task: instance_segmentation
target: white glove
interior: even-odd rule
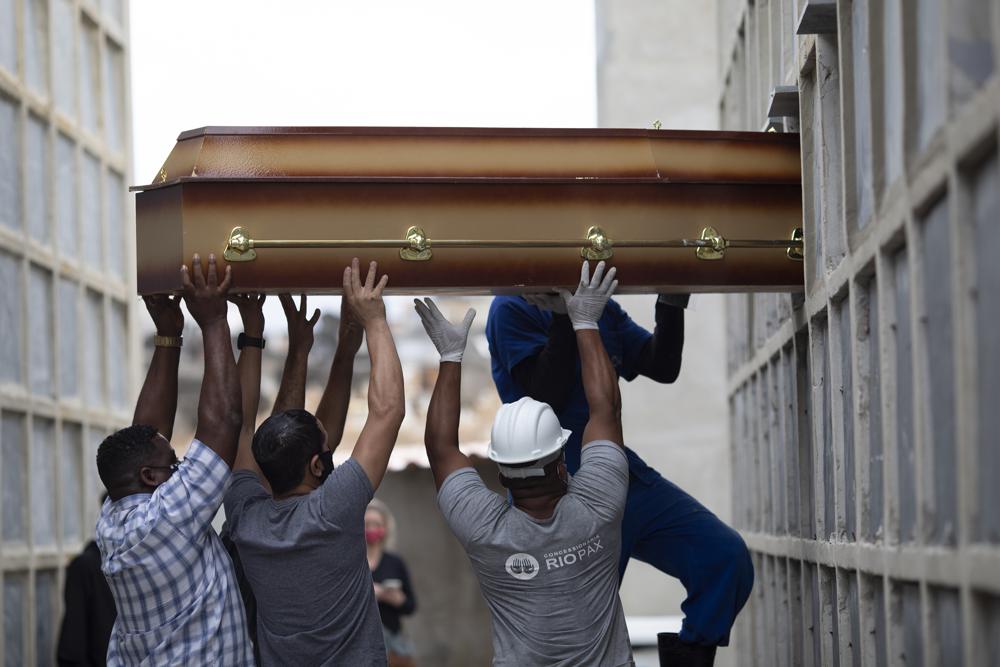
[[[426,298],[423,303],[418,299],[414,299],[416,312],[420,317],[425,330],[440,354],[442,362],[461,362],[467,344],[468,334],[476,313],[471,307],[460,324],[453,324],[446,319],[432,299]]]
[[[562,297],[558,294],[544,293],[531,293],[522,295],[528,303],[541,309],[561,314],[567,314],[566,306]]]
[[[589,263],[585,260],[582,264],[580,283],[574,295],[564,289],[559,290],[566,305],[567,313],[572,323],[574,330],[589,329],[598,329],[598,322],[608,301],[618,285],[618,281],[614,279],[617,269],[613,267],[604,275],[605,262],[598,262],[592,279],[589,274]]]

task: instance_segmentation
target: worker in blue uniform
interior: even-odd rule
[[[619,571],[622,576],[630,558],[637,558],[674,577],[684,585],[688,596],[680,607],[685,615],[680,634],[663,633],[659,636],[660,664],[712,665],[716,647],[727,645],[734,620],[749,596],[753,582],[753,565],[743,539],[699,502],[659,474],[627,447],[631,480],[624,517]],[[588,416],[574,332],[561,298],[555,294],[495,297],[491,305],[486,328],[494,380],[503,403],[511,403],[525,396],[551,404],[564,428],[573,431],[565,449],[566,466],[572,475],[580,466],[581,438]],[[688,295],[659,295],[655,308],[656,327],[653,334],[634,322],[615,300],[610,300],[599,322],[600,334],[619,377],[630,381],[641,375],[661,383],[672,383],[679,375],[684,338],[684,312]]]

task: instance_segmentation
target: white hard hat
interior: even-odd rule
[[[542,467],[556,458],[571,435],[571,431],[562,428],[553,410],[548,404],[525,397],[515,402],[502,405],[494,420],[488,452],[489,458],[498,464],[503,476],[518,478],[532,477],[545,475]],[[508,467],[514,465],[526,464],[538,461],[539,467]]]

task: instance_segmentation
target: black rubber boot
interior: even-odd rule
[[[660,667],[712,667],[716,651],[716,647],[701,646],[682,642],[677,633],[658,633],[657,638]]]

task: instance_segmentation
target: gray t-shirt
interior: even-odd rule
[[[367,559],[363,516],[374,492],[365,471],[351,458],[333,472],[320,488],[310,494],[274,501],[253,472],[235,471],[223,501],[230,530],[258,603],[257,640],[264,665],[386,665],[386,656],[380,620]]]
[[[618,590],[621,525],[629,479],[625,449],[607,441],[596,441],[583,448],[581,466],[570,482],[568,492],[558,503],[553,516],[543,522],[508,504],[506,498],[488,489],[472,467],[457,470],[446,479],[438,494],[438,503],[450,527],[467,551],[492,617],[495,666],[617,666],[634,664]]]

